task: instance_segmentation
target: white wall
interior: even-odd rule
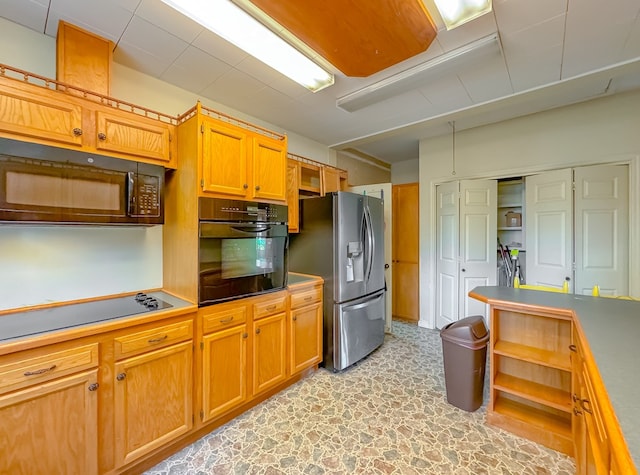
[[[636,296],[640,291],[640,247],[638,243],[640,215],[638,196],[640,181],[640,135],[638,131],[640,103],[640,90],[598,99],[491,125],[456,133],[455,162],[455,175],[453,171],[452,142],[450,135],[422,141],[420,145],[420,303],[421,326],[433,328],[435,324],[435,188],[437,184],[453,180],[473,178],[495,178],[525,175],[546,170],[601,163],[630,163],[630,195],[631,261],[630,292]]]
[[[0,310],[47,303],[79,299],[145,289],[162,287],[162,226],[135,228],[131,227],[37,226],[0,224]],[[112,95],[119,99],[172,115],[183,113],[196,104],[198,96],[120,65],[113,64]],[[0,63],[50,78],[55,78],[55,39],[0,18]],[[203,98],[203,105],[288,135],[289,151],[330,164],[335,164],[335,152],[323,145]]]
[[[415,159],[394,163],[391,165],[391,178],[392,184],[396,185],[398,184],[415,183],[419,181],[419,159]]]

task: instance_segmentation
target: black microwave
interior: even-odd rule
[[[154,225],[164,223],[163,203],[164,170],[162,166],[23,142],[1,139],[0,144],[0,222],[38,223]]]

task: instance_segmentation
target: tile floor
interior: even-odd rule
[[[438,332],[394,321],[392,335],[388,335],[383,346],[363,361],[339,374],[322,369],[226,424],[149,470],[145,475],[178,474],[434,474],[541,474],[566,475],[576,473],[573,459],[546,448],[484,424],[485,408],[469,413],[446,403],[441,341]]]

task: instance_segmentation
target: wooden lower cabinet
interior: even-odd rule
[[[2,454],[0,458],[0,474],[85,474],[89,475],[98,473],[98,388],[96,384],[98,370],[88,371],[33,385],[21,390],[0,396],[0,445]]]
[[[193,344],[191,340],[126,359],[115,364],[115,373],[114,395],[116,438],[115,444],[116,466],[123,466],[188,432],[192,426],[192,366]]]
[[[281,292],[274,296],[263,299],[253,305],[253,325],[252,364],[252,394],[256,395],[274,387],[283,382],[287,378],[286,360],[286,306],[287,292]]]
[[[291,294],[290,299],[290,316],[289,320],[291,341],[290,346],[290,374],[296,374],[322,361],[323,351],[323,342],[322,338],[323,324],[322,286],[318,285],[311,288],[304,288]]]
[[[569,346],[571,342],[572,318],[543,313],[526,313],[492,306],[491,318],[490,377],[490,401],[487,410],[487,422],[569,455],[573,455],[571,384],[572,371]]]

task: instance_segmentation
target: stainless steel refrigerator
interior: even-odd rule
[[[324,278],[324,366],[331,370],[340,371],[355,363],[371,353],[383,343],[385,323],[384,229],[383,202],[380,198],[346,192],[335,192],[325,196],[305,199],[300,201],[300,233],[290,235],[289,260],[289,271],[319,275]]]

